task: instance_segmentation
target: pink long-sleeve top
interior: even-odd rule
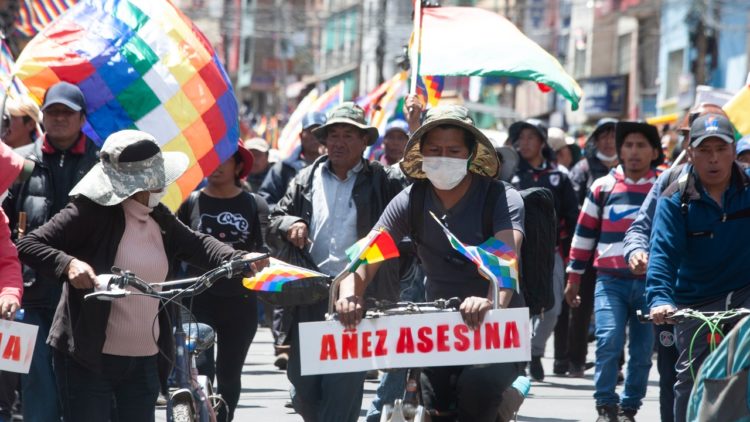
[[[13,296],[20,302],[23,291],[23,282],[21,272],[21,266],[15,245],[12,243],[8,217],[0,207],[0,296],[4,296],[8,295]],[[4,193],[18,176],[22,170],[24,165],[24,159],[13,151],[9,146],[0,141],[0,194]]]

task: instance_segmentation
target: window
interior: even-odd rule
[[[629,73],[631,64],[631,55],[632,33],[627,33],[618,37],[617,56],[617,74],[621,74],[620,75]]]
[[[668,59],[666,81],[666,98],[673,98],[678,96],[679,92],[679,85],[680,77],[683,72],[684,50],[680,48],[680,50],[673,51],[668,54]]]

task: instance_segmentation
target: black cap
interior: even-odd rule
[[[692,124],[690,130],[690,145],[697,148],[703,140],[712,137],[716,137],[721,139],[730,144],[734,143],[735,137],[735,131],[733,125],[724,115],[710,113],[697,117]]]
[[[619,155],[622,146],[627,135],[634,133],[640,133],[645,136],[648,141],[653,148],[659,151],[659,156],[652,162],[652,166],[656,166],[660,164],[664,161],[664,156],[660,137],[656,127],[644,121],[618,121],[615,125],[615,134],[616,150]]]
[[[45,95],[44,102],[41,110],[43,111],[53,104],[62,104],[77,112],[81,111],[85,111],[86,106],[83,94],[79,87],[73,84],[66,82],[59,82],[48,89]]]

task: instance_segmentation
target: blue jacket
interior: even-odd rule
[[[747,235],[750,231],[750,217],[733,218],[733,214],[750,208],[750,170],[743,170],[735,163],[730,185],[723,196],[723,208],[718,205],[702,188],[690,165],[690,177],[684,175],[667,189],[662,200],[658,201],[654,224],[647,277],[646,295],[650,307],[669,304],[674,305],[694,305],[717,299],[750,284],[750,250],[747,246]],[[681,211],[682,196],[679,185],[686,180],[687,184],[684,190],[687,201],[687,213]]]

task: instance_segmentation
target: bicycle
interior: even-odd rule
[[[175,356],[173,361],[175,378],[177,386],[174,390],[170,389],[170,394],[166,408],[168,422],[217,422],[216,413],[218,406],[226,404],[220,395],[214,394],[211,380],[207,377],[198,375],[195,365],[195,357],[212,346],[214,341],[214,331],[210,326],[192,321],[182,324],[182,312],[177,312],[175,318]],[[251,259],[242,259],[230,261],[197,277],[161,283],[148,284],[131,272],[112,267],[112,277],[94,292],[86,295],[84,299],[114,300],[135,294],[148,296],[166,300],[162,307],[173,301],[190,316],[190,310],[181,305],[181,299],[198,295],[212,286],[215,281],[224,278],[231,278],[249,271],[251,263],[269,257],[265,254]],[[180,285],[188,285],[188,287],[162,290]],[[132,286],[136,291],[125,289]]]
[[[394,400],[393,404],[384,404],[382,409],[380,422],[429,422],[433,417],[450,418],[457,418],[458,414],[454,411],[440,411],[436,409],[429,409],[424,406],[422,395],[421,378],[422,368],[407,368],[406,379],[406,384],[402,398]],[[429,302],[417,302],[401,301],[397,302],[381,301],[376,301],[365,311],[364,318],[368,319],[397,315],[409,315],[426,313],[457,312],[461,304],[461,300],[457,296],[449,299],[439,299]],[[329,293],[329,304],[327,316],[328,321],[337,319],[337,315],[334,311],[335,298],[338,286],[343,277],[340,275],[332,281]],[[493,295],[493,310],[498,310],[498,288],[496,280],[491,280]]]

